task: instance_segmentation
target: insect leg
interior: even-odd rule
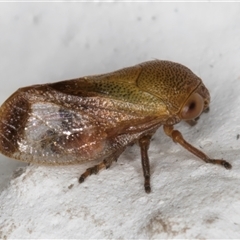
[[[174,128],[171,124],[171,126],[164,125],[163,127],[165,134],[172,138],[173,141],[180,144],[181,145],[186,149],[201,159],[207,163],[218,164],[223,166],[227,169],[231,169],[231,164],[224,160],[218,159],[210,159],[208,156],[198,149],[194,147],[186,141],[184,139],[182,135],[178,130],[174,130]]]
[[[192,126],[196,125],[200,117],[199,115],[197,118],[190,120],[185,120],[185,122],[186,122],[191,126]],[[207,113],[211,110],[210,109],[209,106],[208,108],[207,108],[202,112]]]
[[[191,126],[195,126],[196,125],[199,118],[198,116],[197,118],[190,120],[186,120],[185,122],[189,124]]]
[[[148,155],[148,151],[150,143],[150,142],[152,135],[148,135],[141,137],[139,140],[139,144],[141,151],[141,158],[143,171],[144,177],[144,186],[146,193],[150,193],[151,192],[150,179],[150,168]]]
[[[103,160],[103,161],[96,165],[87,169],[86,170],[80,177],[79,179],[79,183],[85,182],[83,181],[89,176],[93,174],[97,174],[101,169],[106,169],[110,167],[113,161],[117,161],[118,158],[125,149],[125,147],[124,147],[115,152],[111,155]]]

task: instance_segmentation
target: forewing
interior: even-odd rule
[[[53,103],[45,102],[40,103],[35,103],[31,105],[31,111],[28,118],[23,132],[18,143],[19,149],[19,158],[23,160],[22,158],[28,158],[27,162],[31,161],[45,163],[59,163],[80,162],[94,159],[98,156],[106,154],[107,146],[107,142],[106,135],[103,129],[98,127],[96,122],[92,119],[93,118],[82,111],[75,111]]]
[[[38,86],[25,89],[21,89],[8,99],[2,107],[0,113],[1,117],[0,128],[1,151],[9,156],[23,161],[50,164],[65,164],[83,162],[107,157],[127,145],[140,135],[139,134],[142,130],[138,130],[138,126],[145,123],[145,118],[133,111],[125,110],[133,108],[127,104],[102,97],[95,96],[91,97],[74,96],[56,91],[45,85]]]

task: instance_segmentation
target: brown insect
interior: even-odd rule
[[[199,77],[186,67],[180,64],[167,61],[154,60],[107,74],[91,76],[49,84],[36,85],[19,89],[3,103],[0,109],[0,151],[6,156],[30,163],[49,164],[62,164],[81,163],[93,160],[100,160],[99,164],[87,169],[80,177],[78,182],[82,183],[89,175],[98,173],[100,169],[108,168],[118,158],[128,145],[138,143],[140,147],[143,172],[145,180],[144,185],[146,193],[151,192],[150,181],[150,172],[148,150],[151,138],[158,128],[163,125],[164,131],[173,141],[180,144],[189,151],[207,163],[219,164],[230,170],[231,166],[226,160],[212,159],[185,141],[181,133],[172,126],[184,120],[193,125],[198,117],[209,108],[210,96],[208,91]]]

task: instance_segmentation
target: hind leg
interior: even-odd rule
[[[79,183],[85,182],[83,181],[89,176],[93,174],[97,174],[101,169],[106,169],[110,167],[113,161],[117,161],[118,158],[122,153],[125,149],[125,147],[117,151],[111,155],[107,158],[106,157],[103,161],[96,165],[87,169],[86,170],[80,177],[79,179]]]

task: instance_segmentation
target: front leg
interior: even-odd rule
[[[148,151],[150,143],[150,142],[152,135],[148,135],[141,137],[139,140],[139,144],[141,151],[141,159],[143,171],[144,179],[144,186],[146,193],[150,193],[151,192],[150,179],[150,168],[148,155]]]
[[[197,118],[189,120],[185,120],[185,122],[189,124],[191,126],[195,126],[197,123],[200,117],[199,115]],[[210,109],[209,106],[208,108],[207,108],[202,112],[207,113],[211,110]]]
[[[168,126],[169,125],[164,125],[163,127],[165,134],[172,138],[173,141],[178,143],[184,147],[186,149],[201,159],[207,163],[218,164],[223,166],[227,169],[231,169],[231,164],[224,160],[218,159],[212,159],[208,157],[208,156],[198,149],[194,147],[186,141],[185,140],[182,135],[178,130],[174,130],[174,128],[172,125]]]

